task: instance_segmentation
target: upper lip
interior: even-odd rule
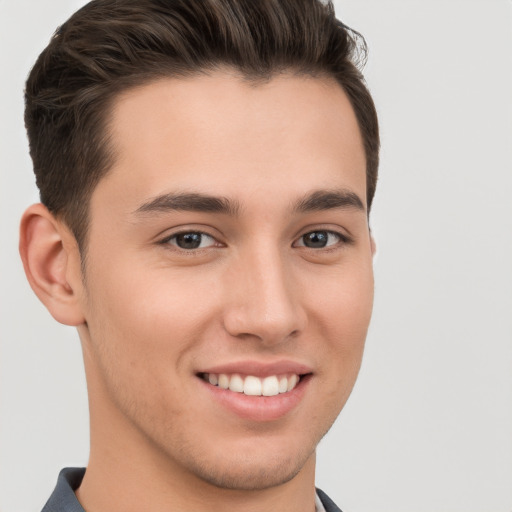
[[[258,377],[263,377],[275,375],[292,374],[302,375],[312,373],[312,369],[308,365],[288,360],[282,360],[271,362],[264,362],[252,360],[246,360],[242,361],[235,361],[227,363],[215,365],[201,370],[197,373],[230,374],[236,374],[250,375]]]

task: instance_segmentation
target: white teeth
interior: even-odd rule
[[[287,391],[291,391],[297,384],[299,380],[299,377],[295,374],[293,374],[288,380],[288,384]]]
[[[262,396],[274,396],[279,394],[279,384],[278,380],[276,376],[267,377],[263,380],[262,387]]]
[[[260,379],[256,377],[252,376],[246,376],[244,383],[244,388],[243,390],[244,394],[252,396],[261,396],[262,392],[262,384]]]
[[[279,379],[279,393],[284,393],[288,391],[288,380],[286,376],[284,376]]]
[[[228,389],[229,387],[229,379],[228,375],[224,374],[220,374],[218,378],[218,386],[224,389]]]
[[[239,374],[211,374],[203,374],[203,378],[212,385],[234,392],[241,393],[251,396],[274,396],[291,391],[296,387],[301,378],[296,374],[268,376],[264,378],[250,376],[243,377]]]
[[[244,390],[244,381],[241,377],[240,375],[235,374],[230,378],[229,389],[232,391],[242,393]]]

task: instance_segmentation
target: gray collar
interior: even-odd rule
[[[78,501],[74,492],[81,484],[85,472],[85,468],[65,468],[60,472],[55,490],[41,512],[85,512],[83,508]],[[339,508],[318,488],[315,501],[316,507],[316,512],[341,512]]]

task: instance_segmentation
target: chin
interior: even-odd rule
[[[267,489],[285,484],[297,476],[308,461],[314,455],[314,451],[308,456],[304,454],[296,455],[293,459],[289,457],[262,461],[242,456],[238,456],[227,462],[225,457],[221,465],[208,466],[203,461],[192,471],[203,481],[218,488],[242,491],[254,491]]]
[[[173,467],[175,473],[179,470],[185,479],[190,482],[195,480],[198,488],[204,485],[220,489],[236,491],[255,491],[269,489],[285,484],[301,474],[301,472],[314,474],[316,439],[306,439],[302,436],[296,437],[288,433],[288,439],[284,436],[268,436],[262,432],[258,435],[253,433],[248,438],[235,440],[218,434],[210,436],[208,440],[204,438],[198,443],[199,436],[173,436],[173,447],[166,443],[156,443],[163,458],[162,462]]]

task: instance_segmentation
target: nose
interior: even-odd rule
[[[265,345],[273,345],[284,342],[299,333],[305,328],[306,316],[301,299],[301,291],[297,282],[293,278],[292,271],[280,255],[278,250],[262,250],[242,258],[232,266],[227,287],[229,296],[224,313],[224,326],[228,333],[239,338],[255,338]]]

